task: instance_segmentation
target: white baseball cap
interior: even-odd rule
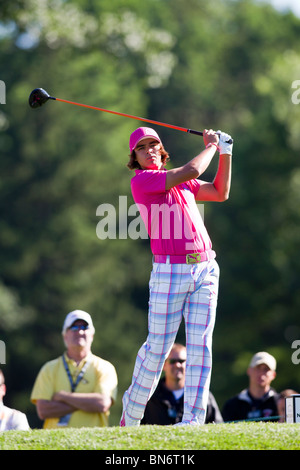
[[[94,327],[91,316],[87,312],[80,310],[74,310],[74,311],[69,312],[65,319],[63,326],[62,333],[64,334],[68,328],[70,328],[75,321],[78,320],[82,320],[84,321],[88,324],[91,329],[94,329]]]
[[[255,367],[261,364],[265,364],[273,371],[277,370],[276,369],[276,360],[273,356],[266,352],[258,352],[253,356],[249,365],[250,369],[251,368]]]

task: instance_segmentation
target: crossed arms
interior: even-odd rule
[[[39,418],[43,420],[50,418],[59,418],[77,410],[93,413],[103,413],[109,410],[109,409],[112,404],[112,398],[106,395],[98,393],[74,393],[63,391],[61,391],[54,394],[51,400],[38,399],[36,403],[37,411]]]

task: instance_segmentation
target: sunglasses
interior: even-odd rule
[[[73,325],[68,329],[72,331],[87,330],[89,329],[89,325]]]
[[[182,359],[168,359],[169,364],[174,365],[175,363],[179,363],[182,364],[186,362],[186,360]]]

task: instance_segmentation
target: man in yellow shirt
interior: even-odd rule
[[[58,358],[48,362],[42,367],[36,379],[31,396],[31,400],[36,406],[38,415],[44,422],[44,429],[57,428],[64,426],[73,427],[102,427],[108,425],[109,410],[116,398],[117,388],[117,376],[115,368],[111,363],[92,354],[91,349],[95,331],[91,316],[86,312],[79,310],[74,310],[67,315],[63,326],[62,334],[66,348],[66,352]]]

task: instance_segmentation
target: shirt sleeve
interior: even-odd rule
[[[31,402],[35,404],[37,400],[42,399],[47,400],[51,400],[54,392],[53,374],[51,372],[53,368],[52,368],[48,362],[42,368],[39,373],[35,381],[31,395]]]
[[[117,397],[117,386],[118,382],[117,375],[115,368],[110,362],[99,359],[97,366],[98,373],[95,393],[96,392],[112,397],[111,398],[115,401]]]
[[[135,177],[131,181],[131,187],[134,199],[138,197],[140,193],[145,194],[153,195],[154,194],[162,193],[166,191],[165,187],[166,183],[166,170],[161,171],[157,170],[138,170]]]
[[[197,179],[193,179],[189,181],[188,180],[186,184],[187,184],[194,195],[196,197],[197,194],[200,188],[201,184],[199,180]]]
[[[9,429],[20,430],[28,430],[30,429],[27,418],[25,414],[17,410],[15,410],[12,416],[11,423],[11,428]]]

